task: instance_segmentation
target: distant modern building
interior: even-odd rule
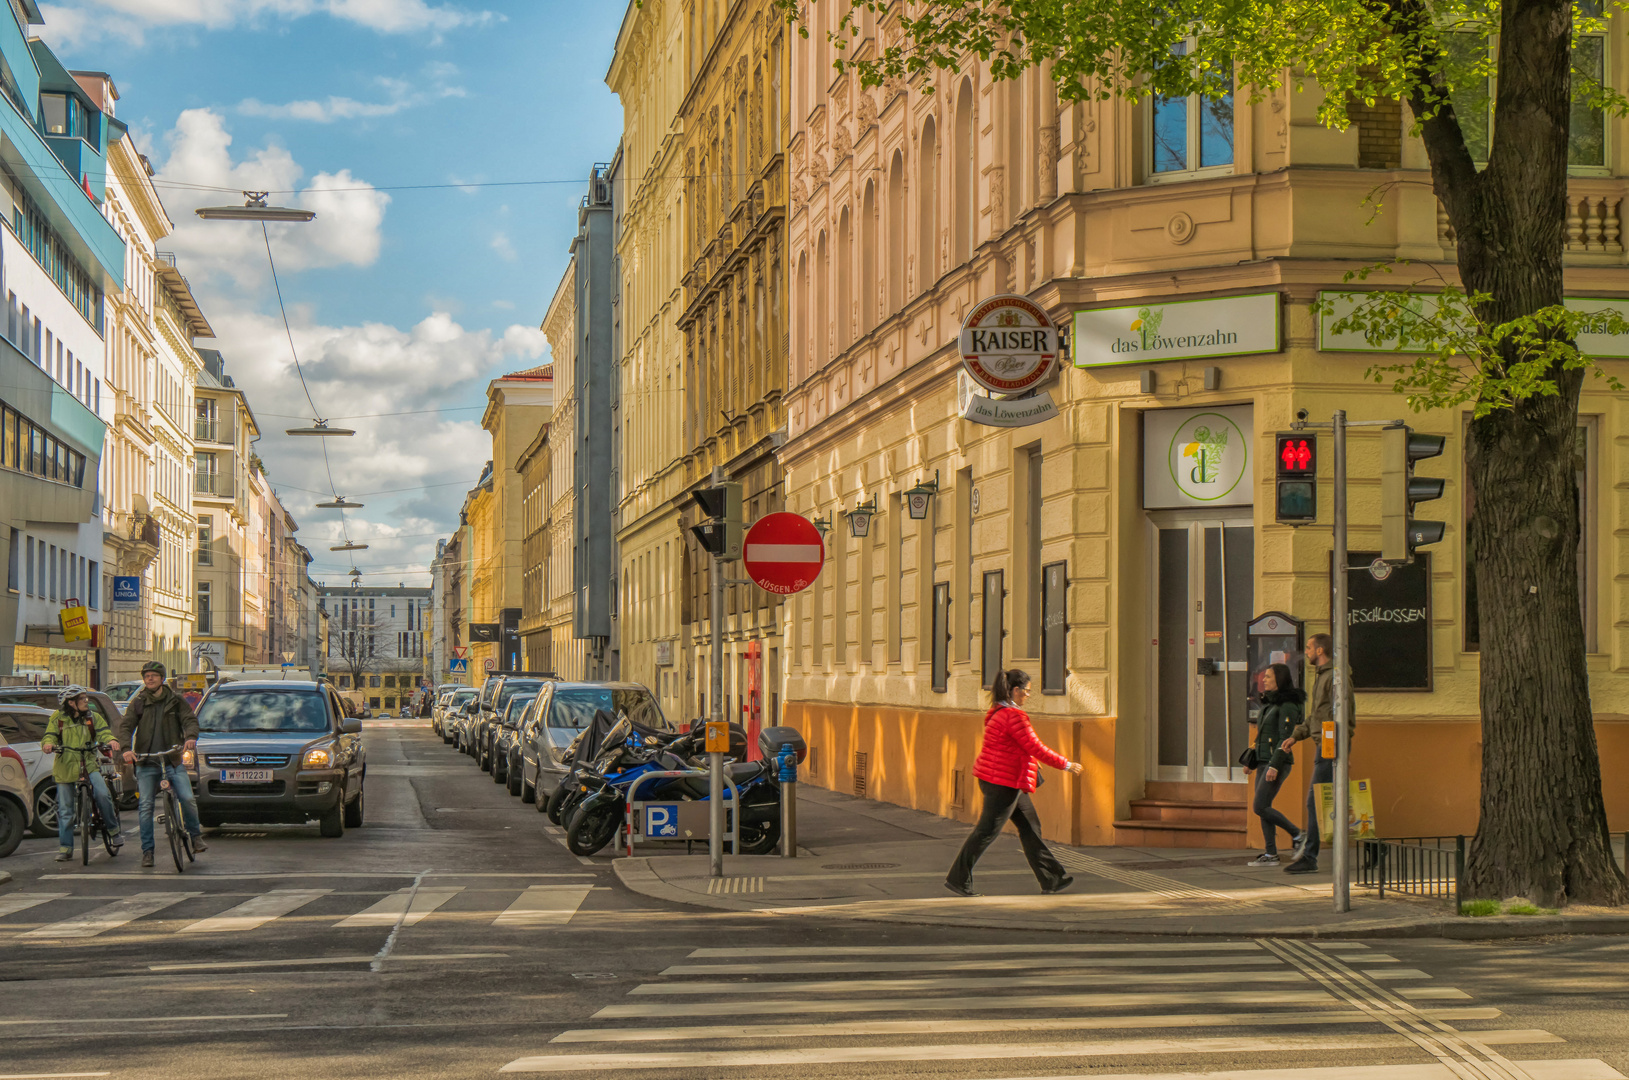
[[[618,563],[615,522],[615,451],[616,399],[620,386],[612,300],[617,281],[612,164],[599,164],[590,171],[589,190],[579,207],[579,231],[571,246],[574,265],[574,382],[569,391],[575,396],[573,435],[573,635],[588,642],[585,676],[594,680],[620,677],[614,635]]]
[[[432,589],[423,587],[385,587],[356,585],[349,587],[319,587],[320,603],[329,618],[327,670],[337,689],[372,709],[395,710],[410,698],[423,677],[425,633],[432,613]]]

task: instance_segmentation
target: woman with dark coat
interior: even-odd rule
[[[1039,739],[1022,707],[1030,695],[1030,677],[1020,669],[997,672],[991,688],[992,703],[986,717],[983,743],[973,768],[983,797],[980,817],[962,848],[944,884],[951,892],[964,896],[979,896],[970,887],[973,866],[1010,819],[1017,828],[1024,853],[1044,893],[1060,893],[1073,881],[1047,847],[1041,835],[1039,819],[1030,797],[1037,787],[1037,760],[1055,768],[1079,775],[1083,767],[1050,749]]]
[[[1302,722],[1305,692],[1295,687],[1289,666],[1277,662],[1262,673],[1261,710],[1255,744],[1259,772],[1252,811],[1261,819],[1264,836],[1264,853],[1247,864],[1253,866],[1278,865],[1276,830],[1282,829],[1297,850],[1302,842],[1302,834],[1287,817],[1273,806],[1273,801],[1293,768],[1293,755],[1283,746],[1292,729]]]

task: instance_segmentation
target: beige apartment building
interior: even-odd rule
[[[681,404],[685,393],[684,340],[677,323],[684,301],[682,282],[687,246],[685,136],[678,114],[691,85],[692,64],[687,61],[684,6],[672,0],[628,5],[606,82],[624,103],[624,126],[617,198],[617,257],[622,279],[619,295],[621,400],[625,415],[616,516],[620,560],[619,627],[621,677],[651,687],[669,716],[685,716],[695,701],[694,657],[682,638],[689,620],[684,569],[688,537],[681,524],[689,478]]]
[[[1246,819],[1246,776],[1232,764],[1247,738],[1251,679],[1263,656],[1252,618],[1276,611],[1303,619],[1307,635],[1330,626],[1329,438],[1321,444],[1322,506],[1315,526],[1278,525],[1274,514],[1275,438],[1303,408],[1324,421],[1340,407],[1355,421],[1400,418],[1448,443],[1418,474],[1447,477],[1446,494],[1417,513],[1446,523],[1446,537],[1385,582],[1354,572],[1353,664],[1359,725],[1351,775],[1370,779],[1382,835],[1470,833],[1476,827],[1479,744],[1475,590],[1465,562],[1464,410],[1409,415],[1403,400],[1364,375],[1381,358],[1313,316],[1310,305],[1354,267],[1406,257],[1420,280],[1455,277],[1454,240],[1433,197],[1424,153],[1396,102],[1358,109],[1343,133],[1316,123],[1317,92],[1276,88],[1259,103],[1107,100],[1062,105],[1041,71],[996,83],[980,63],[869,89],[833,71],[828,4],[814,4],[809,37],[793,41],[790,251],[793,306],[784,470],[788,508],[830,523],[827,564],[817,584],[788,604],[785,720],[809,735],[814,783],[966,819],[979,809],[972,769],[993,670],[1015,664],[1034,675],[1038,691],[1027,706],[1043,739],[1086,766],[1084,777],[1055,777],[1036,796],[1048,833],[1073,842],[1243,846],[1258,834]],[[1585,532],[1579,555],[1597,728],[1606,775],[1629,767],[1625,593],[1604,586],[1626,571],[1625,396],[1593,380],[1585,386],[1577,452]],[[1067,361],[1047,386],[1056,414],[1030,426],[993,427],[960,418],[981,404],[961,369],[958,330],[973,305],[1002,293],[1037,302],[1068,335]],[[1605,119],[1606,139],[1577,145],[1566,271],[1569,295],[1598,302],[1629,299],[1620,217],[1629,167],[1625,121]],[[1378,548],[1379,436],[1370,428],[1350,435],[1353,563]],[[889,35],[866,13],[850,54],[865,55]],[[1301,765],[1278,806],[1298,821],[1308,766]],[[1629,826],[1629,793],[1607,786],[1613,828]],[[1622,378],[1629,349],[1608,339],[1596,349]],[[1613,86],[1629,86],[1629,54],[1615,51],[1607,73]],[[910,490],[928,494],[923,519],[905,511]],[[866,536],[855,536],[854,510],[875,506]]]
[[[552,670],[565,679],[586,678],[589,658],[587,641],[574,635],[574,579],[572,556],[574,537],[574,460],[577,432],[577,401],[570,389],[576,385],[577,336],[575,318],[576,258],[570,260],[540,326],[549,342],[556,385],[567,389],[559,394],[548,425],[547,480],[540,511],[547,525],[534,554],[540,561],[537,578],[543,591],[541,617],[542,650],[547,663],[541,670]]]
[[[217,350],[199,349],[202,364],[195,390],[193,506],[197,519],[197,544],[195,556],[192,651],[193,667],[201,669],[204,658],[217,666],[260,663],[265,623],[258,622],[264,585],[251,580],[252,569],[260,564],[260,534],[251,532],[253,502],[262,481],[253,478],[258,462],[252,461],[251,442],[261,433],[243,392],[225,371],[225,360]]]
[[[491,473],[478,510],[472,509],[469,522],[476,528],[476,614],[472,621],[494,623],[499,626],[497,648],[490,653],[498,670],[523,670],[520,631],[523,604],[525,488],[520,467],[521,457],[550,419],[554,401],[554,369],[548,364],[496,378],[487,387],[488,404],[481,423],[492,436]]]

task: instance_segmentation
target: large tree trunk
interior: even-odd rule
[[[1554,371],[1560,394],[1532,399],[1471,422],[1466,449],[1468,479],[1476,499],[1467,537],[1475,568],[1479,615],[1483,755],[1480,824],[1468,856],[1462,895],[1483,898],[1528,897],[1539,904],[1625,902],[1625,883],[1612,857],[1602,797],[1599,761],[1588,686],[1576,556],[1580,533],[1574,451],[1581,372]],[[1506,0],[1502,14],[1494,144],[1486,170],[1476,172],[1450,109],[1423,124],[1436,189],[1458,236],[1458,264],[1466,292],[1486,292],[1494,298],[1478,312],[1490,326],[1562,303],[1570,88],[1569,61],[1571,12],[1569,0]]]

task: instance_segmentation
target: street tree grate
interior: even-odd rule
[[[901,864],[889,862],[873,862],[865,863],[822,864],[822,869],[833,870],[879,870],[896,868]]]

